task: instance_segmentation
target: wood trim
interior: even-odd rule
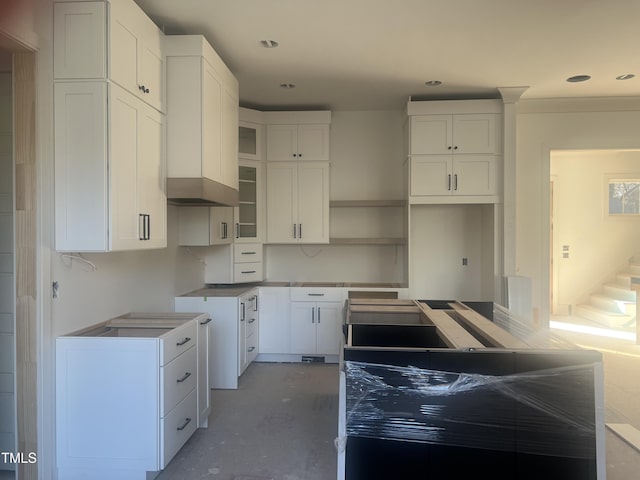
[[[36,264],[37,230],[37,193],[35,125],[35,53],[15,53],[13,63],[14,80],[15,210],[16,229],[15,233],[16,277],[16,396],[18,451],[26,454],[37,453],[38,439],[37,378],[38,360],[37,337],[37,285]],[[38,479],[38,464],[20,463],[18,467],[18,479]]]
[[[431,309],[427,304],[416,302],[423,312],[426,317],[436,326],[436,331],[441,340],[450,348],[463,349],[467,348],[482,349],[486,347],[468,332],[457,322],[443,310],[439,310]]]

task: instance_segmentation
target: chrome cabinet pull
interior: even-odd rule
[[[254,251],[247,251],[245,252],[241,252],[241,255],[254,255],[258,253]]]
[[[258,295],[255,295],[254,298],[254,311],[258,312],[258,304],[259,298],[258,300]]]
[[[239,238],[239,223],[235,223],[235,238]]]
[[[308,296],[324,296],[324,293],[308,293]]]
[[[293,237],[294,239],[297,238],[296,230],[297,226],[296,224],[293,224]]]
[[[251,324],[252,323],[254,323],[256,319],[254,318],[252,318],[247,322]]]
[[[208,318],[208,319],[202,322],[200,322],[200,325],[205,325],[211,322],[212,320],[212,318]]]
[[[256,347],[253,346],[249,348],[248,351],[248,352],[252,352],[254,351]]]
[[[242,274],[252,274],[257,272],[254,270],[250,270],[252,271],[241,271]]]
[[[240,322],[245,321],[246,313],[245,307],[245,303],[243,302],[241,302],[241,317]]]
[[[184,430],[191,421],[191,418],[186,418],[185,422],[181,425],[182,426],[177,427],[177,431],[181,431]]]
[[[189,337],[185,337],[185,339],[180,342],[178,342],[177,341],[176,346],[180,346],[184,345],[192,339]]]
[[[302,224],[299,224],[299,238],[302,239]]]
[[[448,177],[448,189],[450,192],[451,188],[451,174],[449,174]]]
[[[456,190],[457,192],[458,186],[458,176],[456,173],[454,176],[454,190]]]
[[[191,375],[191,373],[190,372],[186,372],[184,376],[182,378],[178,379],[177,378],[177,383],[181,383],[188,379]]]
[[[312,323],[315,323],[315,307],[312,307]]]

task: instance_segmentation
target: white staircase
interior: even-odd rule
[[[618,273],[613,281],[603,285],[600,292],[594,293],[589,296],[589,303],[576,305],[574,315],[585,318],[604,326],[617,329],[634,327],[636,314],[636,292],[631,289],[631,275],[640,276],[640,262],[630,262],[627,271]]]

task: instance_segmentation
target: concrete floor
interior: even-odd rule
[[[336,478],[337,458],[334,442],[337,432],[339,367],[334,364],[289,364],[253,363],[241,377],[238,390],[212,390],[212,413],[209,419],[209,428],[198,430],[159,476],[157,480],[332,480]]]

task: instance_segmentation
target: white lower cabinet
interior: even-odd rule
[[[238,378],[258,354],[259,325],[258,298],[258,289],[254,288],[239,294],[230,292],[227,296],[211,296],[204,290],[190,295],[175,298],[175,312],[206,312],[212,320],[209,324],[210,330],[209,378],[211,388],[228,389],[238,389]]]
[[[342,320],[342,314],[344,306],[343,299],[343,292],[341,288],[291,288],[290,324],[290,353],[308,355],[339,355]]]
[[[289,340],[290,324],[290,287],[260,287],[260,304],[259,343],[259,351],[260,355],[280,354],[290,354]]]
[[[198,426],[198,399],[202,388],[208,392],[206,379],[200,379],[198,360],[203,357],[198,340],[200,324],[207,321],[206,315],[129,314],[56,339],[56,429],[58,478],[62,480],[73,479],[147,479],[147,472],[158,472],[166,466]]]

